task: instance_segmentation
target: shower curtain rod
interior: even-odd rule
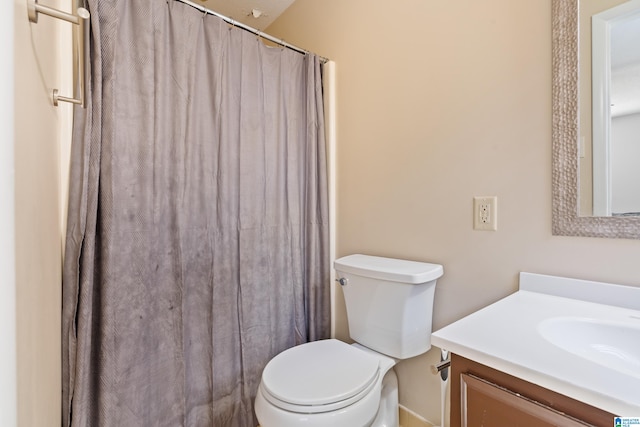
[[[233,26],[238,27],[254,34],[262,38],[302,54],[312,53],[308,51],[295,46],[288,43],[283,40],[276,38],[259,30],[216,12],[189,0],[176,0],[181,2],[204,12],[218,17]],[[328,59],[323,57],[319,57],[322,63],[328,62]]]

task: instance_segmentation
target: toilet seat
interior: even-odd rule
[[[349,406],[365,397],[377,385],[380,374],[380,360],[367,352],[358,349],[339,340],[329,339],[303,344],[284,351],[272,359],[264,369],[260,389],[265,399],[275,406],[290,412],[307,413],[317,413],[333,411]]]

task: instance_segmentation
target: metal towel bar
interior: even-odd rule
[[[86,61],[85,42],[89,28],[89,23],[90,13],[84,8],[78,8],[75,15],[64,12],[44,5],[38,4],[37,0],[27,0],[28,17],[31,22],[38,23],[38,14],[41,13],[55,18],[64,20],[78,26],[75,34],[77,53],[77,79],[78,96],[72,98],[60,96],[57,89],[53,89],[53,103],[56,107],[59,101],[77,104],[84,108],[86,99]]]

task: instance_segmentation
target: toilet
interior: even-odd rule
[[[357,254],[337,259],[334,264],[337,280],[342,286],[346,305],[350,336],[356,342],[351,345],[335,339],[322,340],[298,345],[277,355],[264,367],[255,402],[256,415],[261,427],[398,427],[398,383],[393,367],[398,361],[425,353],[431,346],[432,313],[436,280],[443,275],[443,266],[434,264]]]

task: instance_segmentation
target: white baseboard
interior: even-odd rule
[[[435,427],[435,426],[419,415],[407,408],[399,404],[399,412],[400,426],[403,427]]]

